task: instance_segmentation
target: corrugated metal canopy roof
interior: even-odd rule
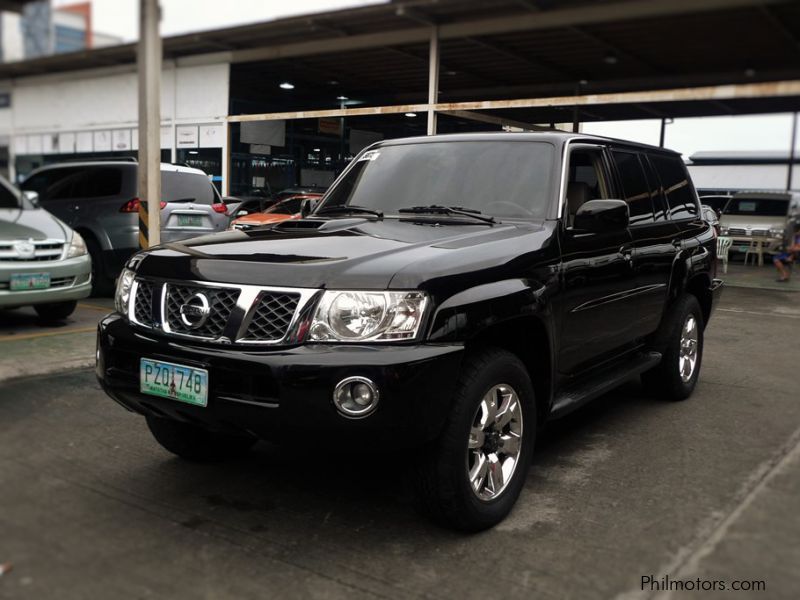
[[[426,102],[428,79],[428,39],[432,25],[438,26],[441,36],[441,65],[440,102],[600,93],[762,81],[800,79],[800,2],[785,0],[493,0],[420,0],[379,5],[165,38],[164,58],[186,62],[208,53],[232,62],[231,97],[239,102],[236,112],[263,112],[265,103],[271,111],[335,107],[338,94],[372,105]],[[800,100],[791,97],[738,100],[604,106],[582,109],[582,120],[620,119],[800,110]],[[0,79],[134,63],[136,46],[130,44],[0,65]],[[533,110],[513,116],[538,122],[564,121],[565,109]],[[289,80],[297,86],[291,94],[276,94],[276,82]]]

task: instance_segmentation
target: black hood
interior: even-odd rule
[[[545,246],[551,235],[544,222],[487,225],[453,220],[443,224],[402,219],[371,220],[349,219],[289,221],[277,226],[247,231],[231,231],[158,247],[148,253],[137,269],[141,275],[175,279],[292,287],[351,289],[418,289],[431,279],[500,266],[527,251],[535,251]]]

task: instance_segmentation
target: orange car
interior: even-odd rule
[[[228,229],[246,230],[287,220],[301,218],[303,212],[311,212],[323,194],[298,194],[286,198],[264,211],[243,216],[232,221]]]

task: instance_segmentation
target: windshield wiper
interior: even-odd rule
[[[341,213],[351,213],[368,214],[373,215],[380,219],[383,219],[383,212],[355,205],[342,205],[340,206],[335,206],[323,207],[313,213],[317,215]]]
[[[488,224],[493,224],[497,221],[492,217],[483,215],[480,210],[456,206],[427,205],[429,206],[417,206],[402,208],[397,211],[400,213],[425,214],[454,215],[468,217],[475,219]]]

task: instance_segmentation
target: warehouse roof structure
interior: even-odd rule
[[[165,38],[164,58],[182,64],[214,60],[232,63],[232,96],[258,99],[274,92],[275,82],[291,79],[295,92],[268,105],[269,113],[342,108],[338,96],[354,99],[355,106],[417,105],[429,103],[431,31],[438,41],[438,82],[436,100],[444,106],[467,102],[544,98],[564,99],[552,102],[492,105],[493,114],[535,123],[572,121],[572,107],[579,104],[581,121],[739,114],[791,111],[800,107],[800,88],[765,84],[800,80],[800,3],[782,0],[499,0],[490,3],[476,0],[410,0]],[[0,65],[0,80],[135,63],[136,45],[130,44]],[[698,93],[652,93],[660,90],[705,90]]]

